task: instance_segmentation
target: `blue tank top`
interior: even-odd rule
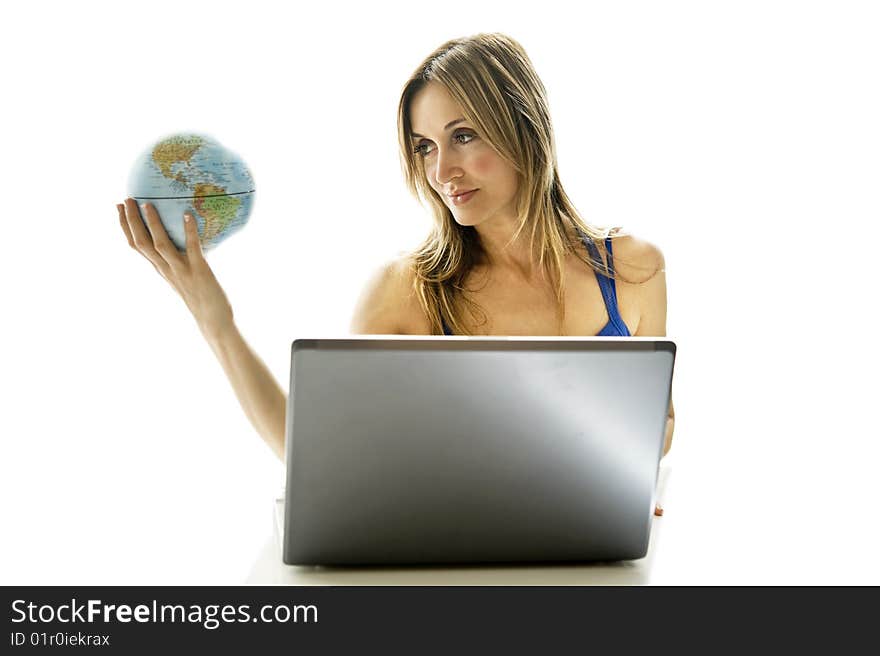
[[[601,273],[595,273],[600,288],[609,318],[608,322],[596,336],[631,336],[629,330],[620,316],[618,309],[615,280],[611,277]],[[602,261],[598,249],[589,236],[583,234],[583,241],[592,258],[598,261]],[[612,240],[609,236],[605,241],[607,256],[607,269],[610,275],[614,274],[612,248],[611,244]],[[444,336],[453,334],[441,317]]]

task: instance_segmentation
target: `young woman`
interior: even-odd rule
[[[545,90],[522,46],[501,34],[482,34],[445,43],[421,63],[404,87],[397,114],[400,151],[408,188],[431,209],[435,226],[417,251],[387,264],[368,283],[355,309],[351,331],[362,334],[567,335],[665,336],[666,325],[666,289],[663,256],[657,247],[616,230],[602,230],[582,220],[564,191],[557,171],[555,147]],[[130,245],[144,256],[183,298],[223,367],[249,420],[280,459],[284,457],[286,396],[236,328],[230,303],[203,256],[194,219],[186,216],[186,251],[182,254],[171,244],[152,205],[143,206],[143,221],[136,202],[130,198],[118,206],[120,223]],[[664,454],[670,448],[675,416],[670,403]]]

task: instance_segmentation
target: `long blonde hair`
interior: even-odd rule
[[[455,334],[469,334],[462,312],[467,307],[473,320],[486,317],[478,305],[466,296],[465,280],[477,262],[481,248],[475,228],[458,224],[446,204],[427,182],[420,157],[413,152],[410,107],[412,99],[429,81],[441,84],[461,107],[465,119],[473,124],[482,138],[517,171],[519,184],[515,205],[519,223],[511,242],[529,229],[529,247],[541,270],[548,273],[556,296],[560,329],[564,315],[564,257],[572,252],[598,272],[607,274],[603,261],[581,256],[581,237],[592,238],[603,255],[605,237],[624,234],[618,229],[601,229],[586,222],[579,214],[564,191],[558,175],[555,143],[545,89],[520,43],[507,36],[495,33],[450,40],[435,50],[417,68],[403,88],[398,109],[398,133],[402,166],[407,186],[417,199],[428,204],[433,216],[433,228],[424,242],[412,253],[415,291],[423,310],[430,320],[432,334],[442,334],[444,322]]]

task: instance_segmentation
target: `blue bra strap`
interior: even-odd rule
[[[606,307],[609,320],[618,330],[622,334],[628,335],[629,333],[619,314],[615,281],[613,277],[614,273],[612,245],[612,237],[606,237],[605,242],[607,257],[605,268],[609,275],[596,271],[596,276]],[[598,249],[589,236],[584,235],[584,242],[592,257],[598,262],[602,261]]]

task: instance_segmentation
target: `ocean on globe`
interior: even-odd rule
[[[147,202],[154,206],[170,239],[180,251],[185,251],[184,213],[189,212],[196,218],[202,250],[210,250],[243,227],[249,219],[253,208],[255,188],[252,174],[241,158],[209,136],[188,133],[170,135],[159,140],[139,157],[132,168],[128,183],[130,197],[134,198],[139,206]]]

